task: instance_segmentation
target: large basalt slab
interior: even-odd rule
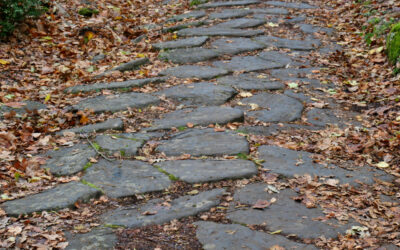
[[[134,70],[138,68],[138,67],[149,63],[151,61],[147,58],[139,58],[141,59],[136,59],[126,63],[124,63],[110,70],[111,71],[121,71],[121,72]]]
[[[260,75],[264,78],[260,78],[256,77],[259,75],[252,73],[245,73],[247,74],[242,74],[234,76],[227,76],[217,79],[218,83],[223,84],[225,84],[236,88],[246,90],[278,90],[282,89],[286,86],[285,85],[277,81],[271,81],[266,78],[265,79],[263,75]]]
[[[47,109],[47,107],[46,105],[39,102],[33,101],[23,101],[25,102],[21,102],[20,107],[12,107],[5,105],[0,104],[0,117],[4,115],[4,113],[8,113],[12,111],[14,111],[17,115],[21,115],[27,113],[27,110],[30,111],[38,110]]]
[[[275,15],[285,15],[289,14],[289,11],[283,8],[267,8],[263,9],[259,8],[261,9],[250,9],[250,12],[251,10],[253,14],[258,14]]]
[[[289,189],[281,190],[277,193],[272,194],[268,193],[268,184],[258,183],[251,184],[237,191],[234,196],[234,200],[243,204],[254,205],[259,200],[263,200],[270,201],[273,197],[277,200],[267,208],[263,210],[250,208],[228,212],[227,217],[231,220],[238,223],[243,223],[253,225],[265,225],[271,231],[281,230],[284,235],[292,234],[304,239],[306,238],[311,239],[323,236],[327,238],[335,238],[340,234],[345,234],[346,230],[352,227],[348,224],[342,225],[336,220],[332,219],[325,223],[314,219],[320,217],[326,217],[320,208],[308,208],[304,205],[291,199],[300,195]]]
[[[184,29],[177,32],[178,36],[221,36],[240,37],[251,37],[263,34],[265,32],[261,30],[247,30],[237,29],[227,28],[217,27],[213,26],[215,27],[211,27],[205,28],[204,27],[192,28]]]
[[[257,4],[261,2],[257,0],[239,0],[237,1],[220,1],[210,2],[203,4],[197,6],[197,7],[202,9],[209,8],[225,7],[238,6],[244,6],[248,5]]]
[[[79,182],[74,181],[66,184],[62,184],[56,187],[42,192],[37,194],[31,195],[20,199],[4,202],[0,207],[10,216],[16,216],[24,214],[30,214],[35,212],[48,211],[52,211],[61,209],[66,208],[70,208],[74,207],[74,204],[79,201],[83,202],[87,202],[91,198],[97,197],[101,194],[99,190],[96,189],[83,184]]]
[[[253,249],[251,250],[274,249],[274,247],[278,246],[285,249],[318,249],[313,246],[299,243],[290,240],[283,236],[264,233],[256,231],[244,226],[236,224],[218,224],[214,222],[203,221],[193,223],[198,227],[196,231],[196,236],[203,246],[203,250],[227,249],[232,250]]]
[[[144,93],[126,93],[112,96],[102,96],[91,98],[86,99],[77,104],[71,107],[75,110],[86,110],[84,109],[92,110],[96,113],[107,112],[115,112],[127,109],[128,108],[143,108],[152,105],[156,105],[161,102],[158,98],[152,95]]]
[[[157,78],[138,79],[119,82],[103,83],[98,83],[87,85],[79,85],[68,88],[64,90],[65,92],[70,93],[89,92],[94,91],[98,91],[106,89],[123,89],[127,88],[140,87],[146,85],[144,84],[155,83],[163,82],[168,78],[162,77],[155,77]]]
[[[204,48],[185,48],[183,49],[177,49],[169,51],[160,55],[161,57],[162,58],[177,64],[193,63],[205,61],[218,57],[220,55],[216,50]]]
[[[316,126],[320,126],[323,127],[329,124],[337,125],[342,124],[342,123],[339,117],[335,115],[334,111],[330,110],[320,109],[315,108],[307,112],[307,121],[312,124]]]
[[[256,27],[264,24],[265,22],[264,20],[249,18],[241,18],[237,19],[233,19],[229,21],[223,22],[216,25],[215,27],[230,28],[243,28],[241,29]]]
[[[192,18],[200,18],[205,16],[206,14],[206,12],[202,10],[198,11],[190,11],[190,12],[175,16],[167,20],[167,22],[174,22],[181,21],[185,19]]]
[[[257,109],[253,111],[248,111],[247,114],[251,117],[253,117],[261,121],[268,122],[288,122],[293,121],[300,118],[304,107],[302,103],[295,99],[285,95],[279,94],[261,93],[248,98],[245,98],[241,100],[242,103],[247,110],[251,110],[251,106],[254,104],[258,105]]]
[[[259,158],[265,160],[263,166],[273,172],[284,176],[291,177],[295,175],[300,175],[309,174],[312,176],[319,176],[322,181],[325,181],[332,178],[340,181],[340,184],[348,183],[352,185],[357,185],[357,180],[366,184],[373,184],[375,178],[390,182],[394,178],[382,171],[366,166],[359,168],[357,168],[353,171],[348,170],[332,165],[325,166],[314,162],[310,153],[302,151],[296,151],[274,146],[261,146],[259,149]]]
[[[184,65],[182,66],[175,67],[173,68],[169,68],[165,70],[160,73],[162,75],[168,75],[180,78],[194,78],[205,79],[205,80],[214,78],[218,76],[222,76],[227,74],[230,73],[226,70],[218,68],[205,66],[188,65]]]
[[[244,9],[224,9],[220,12],[215,13],[211,13],[209,16],[209,19],[221,19],[236,18],[243,17],[248,15],[252,13],[252,11]]]
[[[280,68],[285,66],[283,63],[266,60],[260,57],[256,56],[235,56],[237,57],[233,57],[230,61],[217,61],[213,63],[213,66],[225,69],[231,72],[235,71],[246,72],[256,71],[270,69]]]
[[[58,150],[54,150],[45,154],[50,158],[45,162],[47,163],[41,167],[48,170],[55,176],[60,176],[71,175],[76,173],[82,171],[89,162],[89,158],[95,157],[97,154],[93,148],[86,144],[79,144],[69,148],[63,148]]]
[[[320,27],[311,25],[312,24],[300,24],[298,25],[301,31],[306,34],[310,34],[322,32],[331,35],[333,31],[333,29],[329,28]]]
[[[280,64],[287,65],[292,64],[293,62],[290,56],[284,53],[282,53],[275,51],[268,51],[264,52],[261,52],[259,55],[260,58],[267,60],[282,63]]]
[[[211,124],[225,124],[230,122],[243,121],[244,117],[244,114],[242,110],[229,107],[202,107],[195,109],[185,109],[166,114],[162,119],[155,120],[151,128],[147,129],[148,131],[164,129],[168,129],[174,127],[179,127],[186,126],[189,122],[195,126],[199,125],[204,126]]]
[[[222,54],[232,54],[230,55],[238,54],[244,52],[252,51],[262,49],[264,48],[264,46],[248,38],[223,38],[215,41],[211,43],[211,48],[215,49],[217,51]]]
[[[68,243],[66,250],[89,250],[108,249],[112,249],[117,242],[117,237],[111,228],[97,228],[87,233],[71,235],[72,234],[67,234],[67,239]]]
[[[123,130],[124,126],[122,119],[118,118],[114,118],[116,119],[110,119],[103,122],[88,125],[69,129],[63,130],[56,133],[62,135],[66,132],[81,133],[86,133],[103,132],[107,130]]]
[[[257,174],[257,168],[253,162],[244,160],[233,160],[229,161],[213,160],[181,160],[177,161],[166,161],[155,164],[160,167],[167,172],[177,177],[181,180],[190,183],[197,183],[214,181],[218,181],[228,179],[232,179],[245,178],[250,177]]]
[[[171,49],[184,48],[195,47],[203,45],[208,39],[208,37],[206,36],[202,36],[198,37],[194,37],[183,39],[176,40],[164,42],[160,43],[152,44],[153,47],[157,49]]]
[[[138,161],[131,161],[127,160],[123,161],[111,161],[101,160],[86,170],[86,172],[82,178],[86,181],[101,189],[107,196],[114,198],[118,198],[131,196],[138,194],[156,191],[161,191],[169,187],[171,182],[167,176],[148,164]]]
[[[231,132],[216,132],[212,129],[192,129],[173,136],[171,139],[164,141],[158,146],[156,150],[170,156],[176,156],[184,154],[189,154],[192,156],[205,156],[236,155],[240,153],[249,154],[249,144],[245,138]]]
[[[202,105],[206,106],[219,105],[224,104],[227,100],[231,98],[236,94],[236,90],[228,86],[220,85],[216,85],[212,83],[203,82],[192,84],[175,86],[162,91],[158,92],[158,94],[163,95],[180,103],[186,105]]]
[[[294,3],[290,2],[276,1],[267,1],[266,4],[274,6],[287,8],[300,9],[314,9],[318,7],[311,5],[304,3]]]
[[[116,153],[122,156],[130,157],[136,155],[137,155],[138,149],[144,145],[145,141],[143,140],[137,139],[123,138],[119,136],[107,135],[98,135],[94,140],[105,154],[109,155],[113,155]]]
[[[321,41],[313,39],[311,40],[295,40],[287,39],[271,36],[260,36],[255,38],[255,40],[266,46],[270,46],[280,48],[287,48],[295,50],[313,50],[317,48],[321,45]]]
[[[178,219],[198,214],[198,213],[207,211],[211,208],[219,204],[220,198],[226,190],[223,189],[216,189],[208,191],[202,192],[194,196],[183,196],[169,202],[164,201],[160,199],[149,200],[146,204],[137,206],[118,208],[102,216],[102,220],[104,224],[117,225],[132,228],[156,224],[162,224],[170,221],[174,219]],[[147,215],[143,214],[147,212]]]

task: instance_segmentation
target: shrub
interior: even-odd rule
[[[15,29],[16,25],[28,17],[36,17],[43,13],[44,9],[45,10],[42,4],[42,0],[0,0],[0,38],[4,38],[10,34]]]
[[[392,64],[396,64],[396,62],[400,61],[400,23],[397,23],[397,24],[393,26],[388,36],[387,41],[387,51],[389,60]]]

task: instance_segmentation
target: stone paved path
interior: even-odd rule
[[[84,99],[69,109],[74,110],[92,109],[98,114],[159,105],[166,99],[177,104],[178,109],[160,116],[138,133],[121,133],[124,129],[123,117],[111,119],[104,122],[66,130],[58,133],[71,132],[96,135],[73,146],[47,152],[44,156],[49,158],[43,167],[56,176],[69,176],[78,174],[80,181],[60,185],[38,194],[3,203],[2,208],[11,216],[44,211],[53,211],[72,206],[78,201],[85,202],[102,194],[114,199],[155,192],[163,192],[179,181],[192,185],[254,177],[265,171],[286,178],[306,174],[319,177],[321,183],[329,183],[333,180],[356,187],[361,182],[371,184],[378,180],[391,181],[393,177],[367,166],[352,171],[336,166],[327,166],[313,162],[311,154],[269,145],[260,146],[253,154],[265,162],[258,166],[252,161],[240,158],[249,154],[250,146],[246,134],[273,135],[285,130],[307,129],[318,130],[330,124],[343,127],[357,123],[351,113],[345,119],[336,115],[334,103],[328,108],[308,108],[314,99],[309,93],[320,94],[327,88],[312,76],[314,69],[302,56],[314,51],[324,52],[335,46],[319,40],[313,34],[319,32],[331,34],[332,29],[310,25],[300,10],[311,10],[316,7],[304,3],[249,0],[229,1],[212,1],[199,5],[197,10],[171,18],[168,22],[181,21],[187,18],[217,21],[216,25],[182,29],[177,32],[179,39],[153,45],[164,59],[179,64],[165,70],[156,78],[75,86],[64,90],[70,93],[87,93],[105,90],[114,90],[113,94]],[[326,215],[321,207],[309,208],[291,199],[299,194],[288,188],[279,190],[275,187],[262,182],[256,182],[231,190],[217,188],[188,194],[174,199],[161,197],[138,204],[123,205],[105,212],[99,219],[101,225],[88,233],[73,235],[66,231],[70,249],[111,249],[116,243],[115,226],[131,228],[167,223],[173,220],[197,215],[219,205],[224,194],[233,197],[226,212],[227,225],[203,220],[196,217],[196,236],[205,249],[266,249],[277,245],[290,249],[317,249],[312,240],[319,237],[334,238],[358,223],[350,220],[346,225],[332,218],[324,221],[315,219]],[[198,79],[194,83],[177,85],[154,93],[118,92],[118,90],[153,84],[162,84],[170,77]],[[293,40],[266,33],[265,24],[271,23],[298,24]],[[247,119],[270,123],[270,126],[242,126],[236,131],[222,131],[207,127],[213,124],[241,123]],[[137,158],[150,140],[157,142],[154,152],[162,157],[155,163],[142,162],[143,156]],[[113,69],[123,71],[150,62],[141,59]],[[259,201],[275,199],[274,203],[266,209],[251,208]],[[246,225],[264,226],[267,231],[281,233],[269,234]],[[47,108],[41,104],[27,102],[26,108]],[[178,156],[187,155],[184,159],[166,161],[166,156]],[[303,87],[291,90],[290,82]],[[284,18],[290,13],[298,13],[290,19]],[[0,107],[1,114],[11,108]],[[185,131],[173,132],[172,127]],[[22,107],[17,113],[27,112]]]

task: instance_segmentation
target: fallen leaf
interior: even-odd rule
[[[268,207],[272,204],[268,201],[264,200],[257,200],[257,202],[251,207],[254,209],[263,209]]]

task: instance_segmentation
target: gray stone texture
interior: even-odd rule
[[[298,24],[299,27],[302,32],[306,34],[311,34],[316,33],[323,32],[329,35],[332,34],[333,30],[332,28],[326,28],[310,25],[312,24]]]
[[[86,133],[103,132],[107,130],[123,130],[124,126],[122,119],[118,118],[114,118],[116,119],[110,119],[99,123],[87,125],[85,126],[68,129],[57,132],[57,134],[61,135],[65,132],[82,133]]]
[[[196,236],[203,246],[203,250],[241,250],[245,249],[252,250],[259,250],[272,249],[277,246],[282,247],[285,249],[318,249],[313,246],[299,243],[289,240],[283,236],[277,235],[273,235],[252,230],[247,227],[236,224],[218,224],[214,222],[204,221],[194,223],[198,226],[196,233]]]
[[[118,153],[122,156],[130,157],[136,155],[137,155],[138,149],[144,145],[145,141],[143,140],[137,139],[123,138],[119,137],[121,136],[107,135],[99,135],[93,140],[100,146],[100,150],[104,152],[105,154],[110,155],[115,155],[113,154]]]
[[[174,22],[181,21],[185,19],[192,18],[200,18],[205,16],[206,14],[206,12],[202,10],[198,11],[193,11],[179,15],[177,15],[167,20],[167,22]]]
[[[158,92],[159,95],[164,95],[168,98],[175,100],[181,104],[188,105],[199,105],[203,106],[212,105],[220,105],[225,103],[229,99],[233,97],[237,93],[234,89],[228,86],[220,85],[216,85],[212,83],[205,82],[196,83],[185,85],[180,85],[169,88],[162,91]]]
[[[283,67],[285,66],[284,64],[277,62],[267,60],[260,58],[262,57],[254,56],[235,56],[237,57],[233,57],[230,61],[217,61],[213,63],[213,66],[225,69],[232,72],[234,71],[245,72],[257,71],[261,70],[272,69]]]
[[[302,9],[314,9],[318,7],[314,6],[304,3],[295,3],[279,1],[267,1],[266,4],[274,6],[287,8]]]
[[[102,216],[102,220],[104,224],[117,225],[132,228],[156,224],[162,224],[170,221],[174,219],[178,219],[198,214],[198,213],[207,211],[211,208],[219,204],[220,198],[226,190],[222,189],[213,189],[215,190],[205,191],[193,196],[187,195],[168,202],[158,199],[151,200],[142,205],[129,207],[122,207],[109,212]],[[147,215],[143,214],[147,212]]]
[[[163,42],[161,43],[152,44],[153,47],[157,49],[171,49],[184,48],[195,47],[203,45],[208,39],[208,37],[206,36],[201,36],[199,37],[194,37],[176,40]]]
[[[176,161],[166,161],[155,164],[160,167],[167,172],[173,175],[181,180],[192,184],[197,183],[214,181],[218,181],[228,179],[232,179],[245,178],[250,177],[257,174],[257,168],[253,162],[244,160],[180,160]]]
[[[285,95],[279,94],[262,93],[246,98],[242,99],[241,102],[247,106],[244,107],[250,110],[252,104],[257,104],[260,110],[250,111],[247,112],[248,115],[257,119],[261,121],[268,122],[288,122],[293,121],[300,118],[303,110],[303,104],[297,100],[292,98]]]
[[[284,89],[285,85],[277,81],[271,81],[267,79],[269,78],[257,78],[257,74],[251,73],[245,73],[247,74],[242,74],[234,76],[227,76],[217,79],[218,83],[228,85],[239,89],[248,90],[277,90]]]
[[[240,126],[237,131],[238,132],[247,134],[251,134],[267,136],[274,135],[278,134],[284,131],[304,130],[318,130],[321,128],[317,127],[294,124],[272,124],[268,126]]]
[[[285,9],[281,8],[267,8],[263,9],[259,8],[261,9],[250,9],[250,12],[251,10],[253,14],[259,14],[276,15],[285,15],[289,14],[289,11]]]
[[[138,79],[119,82],[103,83],[98,83],[87,85],[79,85],[68,88],[64,90],[65,92],[70,93],[89,92],[94,91],[98,91],[106,89],[120,89],[138,87],[144,86],[145,84],[154,83],[158,83],[163,82],[168,78],[162,77],[155,77],[157,78]]]
[[[131,196],[138,194],[156,191],[161,191],[169,187],[171,182],[165,174],[161,173],[155,168],[150,165],[140,161],[131,161],[127,160],[121,161],[112,161],[100,160],[100,161],[87,169],[82,179],[94,185],[99,188],[108,196],[114,198],[118,198]]]
[[[184,49],[179,49],[171,50],[167,52],[160,54],[160,57],[174,63],[180,64],[193,63],[205,61],[218,57],[220,55],[216,50],[204,48],[182,48]]]
[[[221,19],[236,18],[243,17],[248,15],[252,13],[252,11],[244,9],[223,9],[222,11],[209,14],[209,19]]]
[[[27,110],[31,111],[38,110],[47,109],[47,107],[46,105],[39,102],[33,101],[23,101],[24,105],[19,108],[15,108],[4,105],[0,105],[0,117],[4,115],[4,113],[8,113],[12,111],[16,112],[17,115],[22,115],[28,112],[27,111]]]
[[[248,38],[223,38],[215,41],[211,43],[211,48],[215,49],[217,51],[222,54],[232,54],[230,55],[238,54],[244,52],[252,51],[262,49],[264,48],[264,46]]]
[[[235,1],[216,1],[210,2],[203,4],[197,6],[197,7],[202,9],[209,8],[225,7],[238,6],[244,6],[248,5],[257,4],[261,2],[257,0],[237,0]]]
[[[270,201],[273,197],[278,200],[263,210],[250,208],[228,212],[227,217],[234,222],[258,225],[265,225],[271,231],[281,230],[284,235],[293,234],[303,239],[307,238],[311,239],[323,236],[327,238],[336,238],[339,234],[345,234],[346,230],[352,227],[348,224],[342,225],[335,219],[328,220],[327,223],[312,219],[319,217],[325,217],[325,215],[319,207],[315,208],[308,208],[304,205],[291,199],[300,195],[289,189],[281,190],[277,193],[271,194],[267,192],[268,188],[268,184],[259,183],[251,184],[237,191],[234,196],[235,201],[244,204],[254,205],[259,200],[263,200]]]
[[[115,112],[127,109],[128,108],[143,108],[152,105],[156,105],[161,102],[158,98],[152,95],[144,93],[136,93],[132,92],[130,93],[119,94],[112,96],[102,96],[91,98],[86,99],[77,104],[71,107],[75,110],[83,110],[88,109],[92,110],[96,113],[109,112]]]
[[[215,27],[230,28],[243,28],[241,29],[256,27],[264,24],[265,22],[265,21],[260,19],[246,18],[239,18],[237,19],[233,19],[229,21],[223,22],[216,25]]]
[[[195,109],[186,109],[180,110],[170,113],[168,113],[162,118],[154,121],[151,128],[147,129],[149,131],[153,130],[168,129],[175,127],[187,126],[188,122],[194,125],[206,126],[210,124],[225,124],[231,122],[244,121],[244,114],[242,110],[229,107],[217,107],[213,106],[211,107],[202,107]]]
[[[95,150],[91,146],[87,144],[79,144],[72,147],[66,148],[62,148],[58,150],[53,150],[45,154],[49,159],[45,162],[47,163],[41,167],[48,170],[55,176],[62,176],[71,175],[81,171],[85,168],[86,164],[89,163],[89,158],[95,157],[97,154]]]
[[[344,184],[348,183],[356,186],[357,184],[356,180],[368,184],[373,184],[375,178],[390,182],[394,178],[384,172],[368,166],[360,167],[356,168],[352,171],[332,165],[325,166],[319,163],[315,163],[311,157],[312,154],[307,152],[291,150],[274,146],[261,146],[259,149],[259,158],[265,160],[263,166],[275,173],[289,177],[296,175],[310,174],[312,176],[319,176],[322,181],[325,181],[332,178],[340,181],[340,184]]]
[[[184,154],[189,154],[192,156],[211,156],[232,155],[236,155],[240,153],[249,154],[249,144],[245,138],[231,132],[216,132],[212,129],[190,129],[190,130],[180,133],[172,137],[170,140],[164,141],[158,146],[156,150],[164,153],[169,156],[176,156]]]
[[[67,240],[69,244],[65,250],[91,250],[108,249],[112,249],[117,242],[117,237],[111,228],[96,228],[91,231],[87,233],[79,234],[67,234]]]
[[[40,193],[32,195],[27,196],[23,198],[6,202],[1,205],[1,208],[10,216],[16,216],[24,214],[30,214],[35,212],[59,210],[65,208],[70,208],[74,207],[74,204],[79,201],[83,202],[87,202],[91,198],[97,197],[100,195],[100,191],[96,189],[83,184],[79,182],[74,181],[66,184],[61,184],[54,188],[46,190]]]
[[[282,53],[275,51],[268,51],[264,52],[261,52],[259,55],[260,58],[270,61],[278,62],[284,65],[287,65],[292,63],[292,61],[291,57],[284,53]]]
[[[321,45],[320,41],[315,39],[309,40],[294,40],[282,38],[271,36],[260,36],[255,38],[255,40],[266,46],[271,46],[279,48],[287,48],[295,50],[313,50],[317,48]]]
[[[215,77],[225,75],[229,73],[228,71],[223,69],[212,67],[205,66],[189,65],[185,65],[176,67],[172,68],[169,68],[165,70],[160,73],[162,75],[168,75],[173,76],[179,78],[194,78],[205,79],[205,80],[214,78]]]
[[[138,68],[138,67],[149,63],[151,61],[147,58],[139,58],[141,59],[136,59],[126,63],[121,64],[121,65],[116,67],[110,70],[113,71],[121,71],[121,72],[134,70]]]
[[[206,28],[202,27],[194,28],[189,28],[178,31],[177,34],[180,36],[222,36],[241,37],[251,37],[263,34],[265,32],[261,30],[247,30],[237,29],[227,28],[217,27],[213,26],[215,27],[210,27]]]

